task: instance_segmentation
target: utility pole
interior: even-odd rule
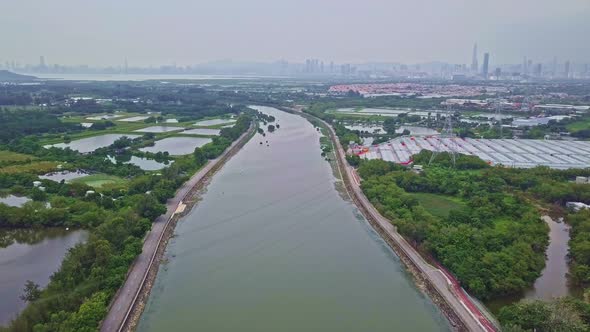
[[[447,110],[445,119],[445,123],[442,131],[438,139],[435,149],[432,154],[429,163],[431,165],[440,152],[443,151],[442,145],[445,144],[446,149],[443,149],[449,153],[454,167],[456,166],[456,158],[457,148],[455,140],[456,139],[455,135],[453,131],[453,118],[452,120],[453,113],[451,105],[447,105]]]

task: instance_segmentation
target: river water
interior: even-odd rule
[[[23,294],[24,285],[27,280],[31,280],[45,288],[52,274],[59,269],[62,261],[69,248],[82,241],[88,236],[86,231],[68,231],[56,228],[32,229],[0,229],[0,325],[5,325],[27,305],[18,297]]]
[[[351,203],[342,197],[329,164],[320,156],[319,133],[302,117],[260,106],[261,111],[274,116],[282,126],[278,130],[263,137],[257,134],[214,176],[198,204],[179,222],[166,254],[168,261],[162,265],[139,325],[139,331],[398,331],[449,331],[448,323],[430,299],[417,290],[398,258],[371,228]]]

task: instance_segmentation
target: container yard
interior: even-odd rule
[[[373,146],[353,149],[353,152],[366,159],[381,159],[402,164],[408,164],[412,162],[412,156],[424,149],[432,151],[454,151],[461,154],[477,156],[491,165],[503,165],[508,167],[529,168],[537,166],[546,166],[557,169],[580,168],[590,167],[590,141],[533,140],[529,139],[484,139],[462,138],[455,137],[451,138],[442,138],[438,136],[427,136],[417,137],[406,136],[396,138],[385,143]]]

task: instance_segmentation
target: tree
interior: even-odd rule
[[[157,199],[152,195],[146,194],[142,200],[140,200],[137,206],[137,211],[141,216],[149,219],[153,221],[162,214],[166,212],[166,208],[163,204],[159,203]]]
[[[205,154],[201,148],[200,147],[196,147],[193,153],[194,159],[195,159],[195,163],[200,166],[205,164],[207,162],[207,158]]]
[[[40,286],[31,280],[27,280],[25,284],[24,291],[23,295],[20,296],[20,299],[26,302],[32,302],[36,300],[40,297],[41,293],[41,291]]]
[[[270,131],[271,133],[275,131],[275,126],[273,125],[268,125],[267,129],[269,133]]]

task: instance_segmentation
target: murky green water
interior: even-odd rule
[[[87,232],[78,230],[72,231],[56,228],[32,229],[8,229],[0,228],[0,325],[5,325],[27,305],[18,297],[23,294],[24,285],[27,280],[31,280],[45,287],[49,281],[50,276],[58,270],[68,249],[87,238]]]
[[[264,107],[262,110],[276,117],[281,126],[276,132],[254,138],[216,174],[199,203],[176,227],[177,235],[168,246],[167,255],[169,261],[162,266],[139,327],[140,331],[440,331],[448,331],[448,324],[431,301],[416,289],[396,256],[369,226],[351,203],[343,199],[335,188],[335,179],[327,162],[320,157],[319,134],[304,118]]]

